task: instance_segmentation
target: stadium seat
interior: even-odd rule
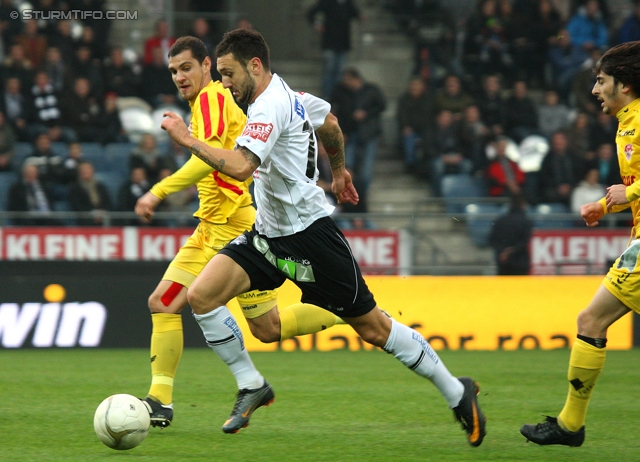
[[[552,217],[549,215],[564,214],[568,214],[569,210],[566,205],[559,203],[542,203],[534,207],[534,214],[533,219],[535,228],[546,229],[557,229],[570,228],[574,227],[574,220],[562,217]]]
[[[104,184],[108,190],[112,201],[112,205],[114,209],[118,207],[118,200],[119,190],[123,183],[128,180],[128,176],[124,176],[118,172],[108,171],[102,171],[95,174],[96,179]]]
[[[526,173],[539,171],[543,160],[549,150],[549,142],[545,137],[538,135],[532,135],[525,138],[521,141],[519,149],[520,153],[520,157],[518,164],[521,170]]]
[[[9,190],[13,184],[17,181],[19,177],[17,173],[11,172],[0,172],[0,211],[7,211],[8,194]]]
[[[504,212],[504,206],[496,203],[470,203],[465,208],[468,230],[468,232],[474,244],[478,247],[487,247],[489,236],[494,223],[500,214]]]
[[[151,117],[150,113],[140,107],[134,106],[118,111],[122,125],[125,132],[130,141],[136,143],[139,141],[143,134],[150,133],[154,133],[156,128]]]
[[[111,143],[106,145],[104,149],[106,161],[105,171],[116,172],[122,175],[127,179],[129,175],[129,160],[131,151],[135,148],[136,145],[132,143]]]
[[[465,205],[464,198],[475,198],[482,197],[482,191],[477,181],[467,174],[447,174],[442,177],[441,187],[446,209],[446,213],[453,214],[463,214],[465,211]]]
[[[66,158],[68,153],[68,146],[66,143],[62,142],[52,142],[51,145],[51,149],[55,155],[59,156],[63,158]]]
[[[16,142],[14,149],[14,155],[12,163],[15,171],[18,172],[21,170],[23,161],[28,155],[32,153],[34,148],[32,144],[27,142]]]
[[[157,142],[162,143],[169,143],[169,136],[167,132],[161,128],[161,124],[163,119],[164,119],[163,115],[165,111],[170,111],[175,113],[184,119],[184,111],[180,108],[176,106],[161,106],[151,112],[151,117],[154,128],[152,132],[156,138]]]
[[[108,162],[106,156],[105,151],[103,147],[100,143],[90,143],[86,142],[81,144],[82,153],[82,157],[93,165],[96,171],[100,171],[107,170]]]
[[[53,211],[58,212],[68,212],[72,211],[71,207],[68,201],[54,201],[52,205]],[[63,224],[67,226],[76,226],[76,220],[72,218],[64,218],[59,220]]]

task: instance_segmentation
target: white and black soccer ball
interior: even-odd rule
[[[125,394],[115,394],[105,399],[98,407],[94,416],[94,429],[98,437],[106,446],[118,450],[127,450],[137,446],[147,437],[150,426],[150,416],[147,408],[141,400],[131,395]]]

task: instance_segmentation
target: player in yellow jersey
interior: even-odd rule
[[[248,188],[250,180],[242,182],[218,172],[193,155],[177,172],[159,182],[137,202],[135,211],[140,216],[151,220],[155,209],[167,195],[193,185],[197,185],[200,207],[194,215],[201,220],[195,231],[179,251],[149,299],[149,305],[152,315],[151,359],[152,381],[146,400],[153,426],[167,427],[173,419],[172,398],[174,379],[183,349],[183,335],[181,311],[187,304],[187,289],[212,257],[230,241],[252,227],[256,214]],[[211,62],[204,44],[194,37],[181,37],[169,50],[169,68],[181,97],[189,102],[192,114],[190,128],[193,137],[215,147],[233,149],[236,139],[245,127],[246,116],[234,101],[231,92],[210,77]],[[237,297],[254,335],[264,342],[272,342],[318,331],[333,326],[339,318],[316,306],[299,303],[278,311],[275,291],[254,291]],[[273,391],[254,366],[244,346],[242,335],[231,313],[226,309],[218,341],[208,343],[227,364],[237,380],[239,391],[237,407],[258,400],[256,405],[242,419],[230,418],[223,427],[224,432],[233,433],[247,424],[254,409],[273,400]],[[233,342],[240,344],[240,348],[231,348]]]
[[[569,390],[565,405],[557,418],[547,417],[545,422],[535,425],[523,425],[520,432],[529,440],[541,445],[557,444],[571,446],[581,446],[585,438],[585,424],[587,409],[595,383],[605,363],[607,330],[613,323],[632,310],[640,314],[640,262],[638,258],[640,250],[640,52],[640,41],[620,44],[607,51],[595,66],[596,80],[592,93],[599,99],[604,113],[616,116],[619,123],[616,138],[617,151],[621,174],[624,184],[614,185],[608,188],[606,196],[597,202],[581,206],[581,215],[588,226],[595,226],[606,213],[619,211],[631,207],[634,225],[629,246],[613,264],[587,308],[580,312],[577,320],[578,334],[571,351],[568,374]]]

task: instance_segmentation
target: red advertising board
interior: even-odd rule
[[[193,232],[192,228],[165,228],[123,227],[101,228],[45,227],[2,227],[0,231],[0,260],[21,261],[27,260],[106,261],[169,261],[174,257],[180,247]],[[399,274],[398,268],[407,268],[410,264],[409,242],[402,231],[357,230],[344,232],[351,246],[355,257],[364,272],[379,274]]]
[[[630,234],[628,229],[597,229],[545,230],[535,230],[530,244],[531,254],[531,274],[605,274],[611,261],[615,260],[622,253],[629,243]]]

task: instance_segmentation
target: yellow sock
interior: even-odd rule
[[[174,379],[183,350],[183,337],[182,318],[180,314],[153,313],[152,318],[151,354],[151,362],[152,382],[147,396],[152,397],[163,404],[172,404],[173,385]]]
[[[569,431],[578,431],[585,423],[587,410],[591,395],[597,379],[604,366],[606,355],[606,350],[591,345],[580,339],[576,339],[571,352],[568,374],[569,386],[569,391],[564,407],[559,416],[559,423]]]
[[[314,305],[298,303],[280,310],[281,334],[281,340],[285,340],[298,335],[303,335],[317,332],[334,326],[340,318],[339,318],[332,313],[324,309]]]

